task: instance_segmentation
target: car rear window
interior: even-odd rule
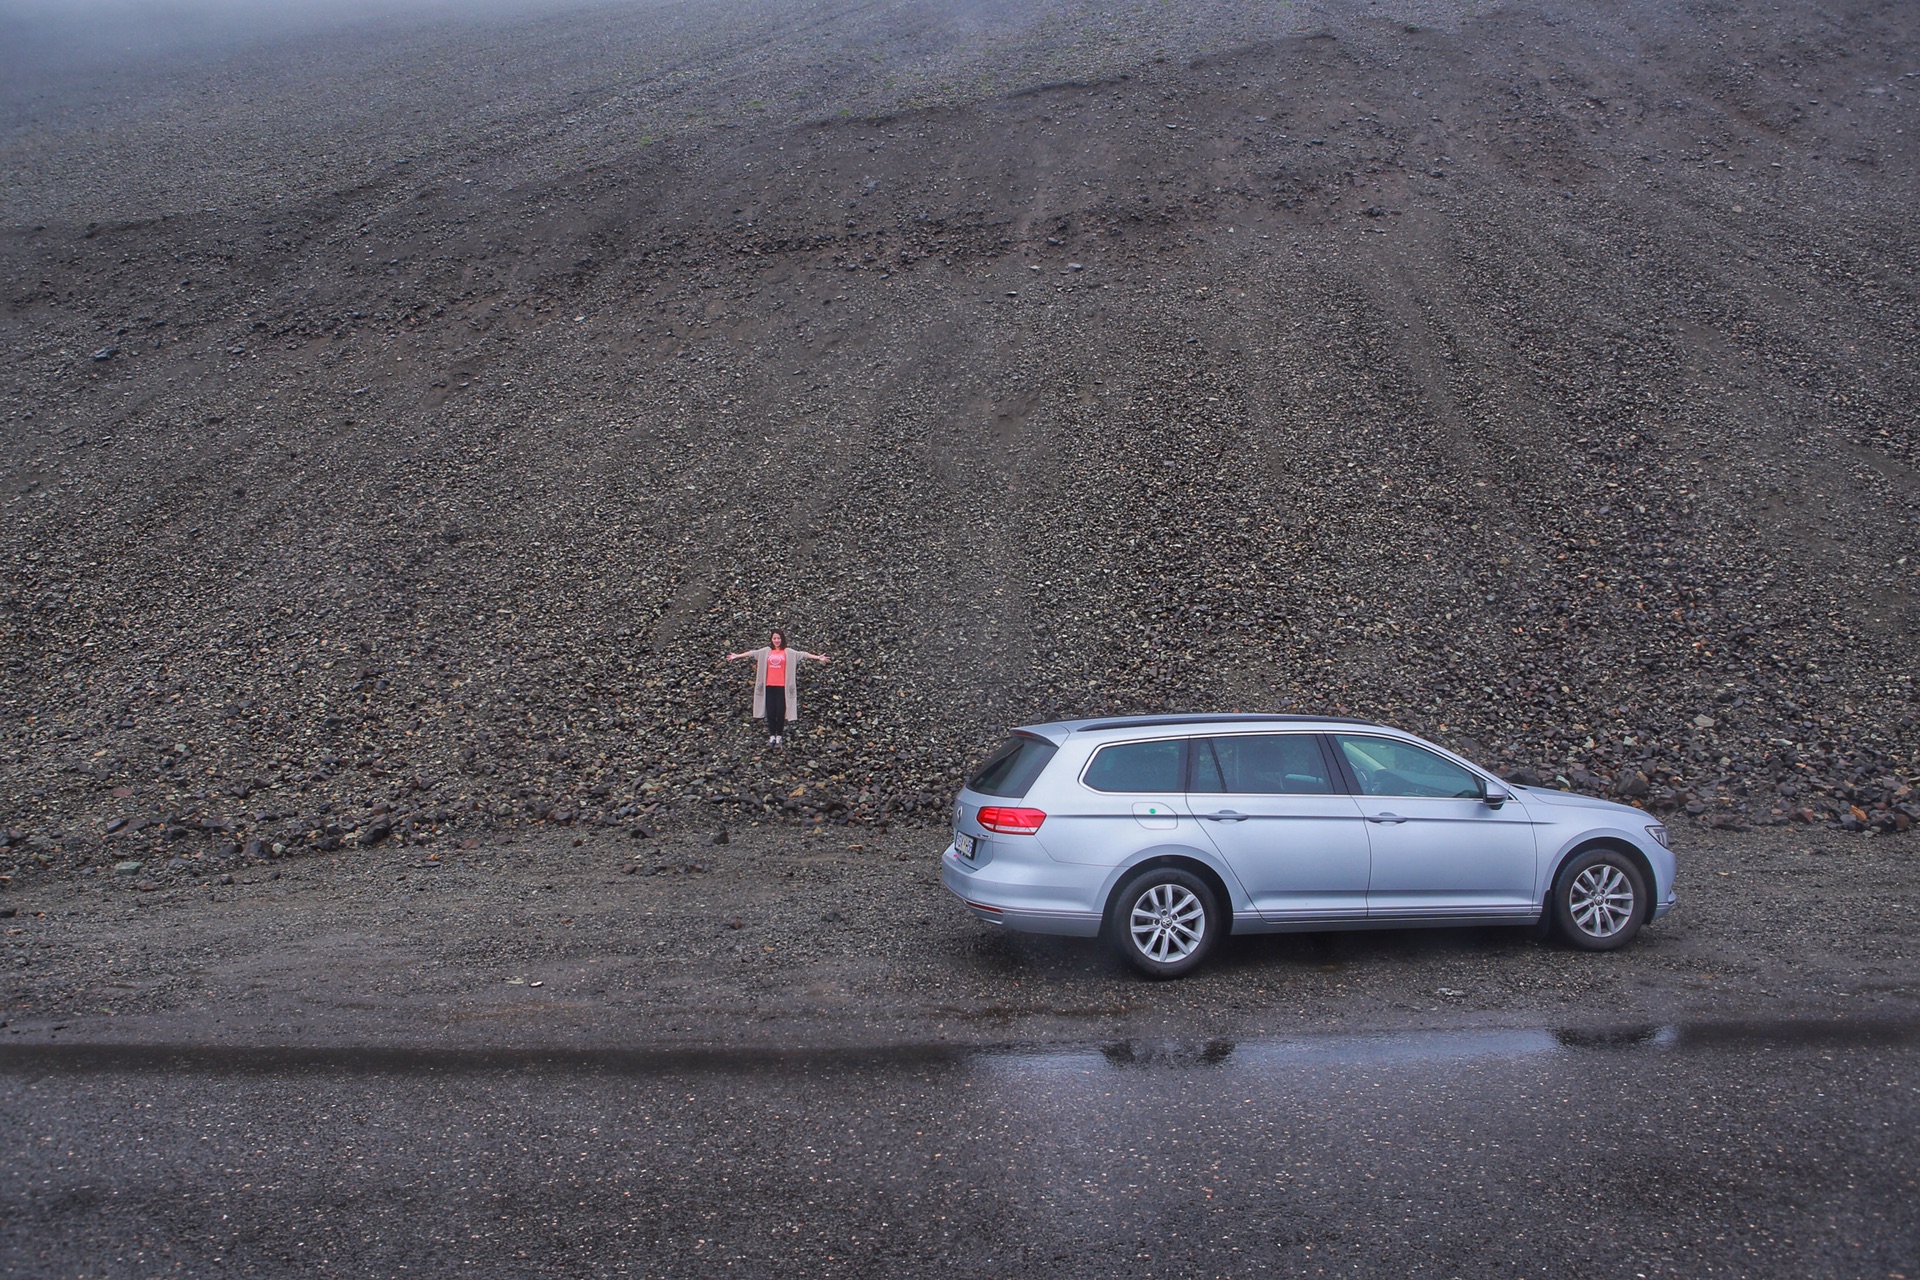
[[[1178,792],[1183,790],[1185,738],[1117,744],[1100,748],[1087,767],[1082,779],[1089,788],[1105,792]]]
[[[1015,735],[994,752],[974,773],[966,784],[967,788],[980,794],[1012,799],[1022,798],[1057,751],[1055,744],[1041,738],[1027,735]]]

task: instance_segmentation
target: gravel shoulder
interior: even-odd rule
[[[42,884],[9,899],[3,1045],[53,1042],[450,1047],[801,1048],[1090,1041],[1141,1036],[1211,1037],[1476,1026],[1591,1027],[1725,1018],[1912,1017],[1920,1013],[1920,908],[1913,843],[1816,831],[1702,832],[1680,848],[1680,908],[1622,953],[1595,957],[1537,943],[1517,929],[1397,931],[1238,939],[1195,978],[1165,985],[1137,980],[1095,944],[1000,933],[966,915],[936,881],[940,834],[927,829],[876,836],[745,827],[717,846],[712,832],[668,834],[639,842],[548,835],[461,851],[350,853],[243,871],[233,879],[142,891],[125,879]]]

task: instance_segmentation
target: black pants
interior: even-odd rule
[[[764,691],[765,718],[770,736],[783,736],[787,720],[786,688],[782,687],[768,686]]]

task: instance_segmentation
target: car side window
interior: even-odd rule
[[[1086,786],[1104,792],[1176,792],[1182,790],[1186,739],[1165,740],[1116,744],[1099,748],[1082,776]]]
[[[1466,768],[1419,746],[1392,739],[1362,735],[1335,734],[1340,751],[1353,772],[1361,795],[1451,798],[1478,798],[1482,795],[1480,780]]]
[[[1189,748],[1192,760],[1192,777],[1190,790],[1200,793],[1223,793],[1228,791],[1217,753],[1213,749],[1211,739],[1193,739]]]
[[[1194,792],[1319,795],[1333,793],[1336,789],[1314,735],[1296,733],[1226,735],[1194,740]]]

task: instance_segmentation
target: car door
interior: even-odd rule
[[[1395,738],[1361,733],[1337,733],[1329,736],[1354,788],[1364,819],[1372,856],[1368,908],[1369,917],[1420,919],[1525,917],[1537,910],[1534,893],[1537,854],[1533,826],[1523,803],[1515,797],[1496,809],[1485,802],[1479,777],[1461,765],[1419,745]]]
[[[1052,858],[1064,862],[1103,865],[1119,863],[1138,850],[1164,844],[1193,844],[1202,840],[1186,812],[1184,801],[1187,741],[1184,737],[1109,743],[1097,748],[1081,771],[1078,786],[1069,788],[1035,838]]]
[[[1346,790],[1318,735],[1311,733],[1235,733],[1196,738],[1191,743],[1188,808],[1239,879],[1262,918],[1277,922],[1364,918],[1369,880],[1369,842],[1360,804]]]

